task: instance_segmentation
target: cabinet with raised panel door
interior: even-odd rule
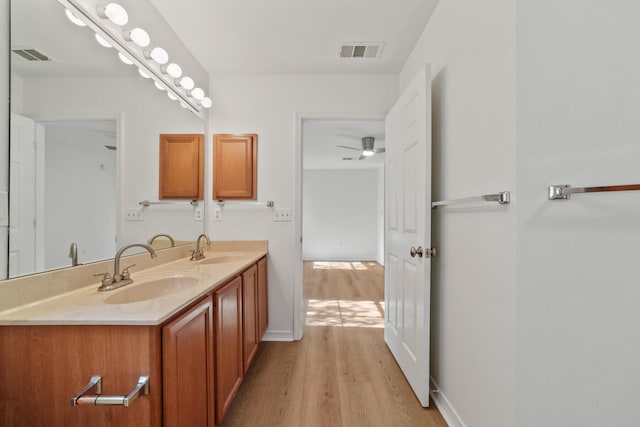
[[[243,368],[242,317],[242,276],[236,276],[215,292],[213,296],[215,307],[215,358],[216,380],[216,422],[220,424],[242,382],[244,372]]]
[[[258,342],[260,342],[264,336],[269,324],[268,307],[268,281],[267,260],[266,256],[257,261],[257,322]]]
[[[260,339],[258,335],[258,270],[257,265],[253,265],[242,273],[243,295],[243,359],[244,373],[246,373],[256,353]]]
[[[175,199],[202,200],[204,187],[204,134],[161,134],[159,149],[159,199]]]
[[[213,199],[219,200],[230,199],[246,199],[255,200],[257,196],[257,134],[215,134],[214,139],[214,148],[213,171],[214,175],[213,190]]]
[[[162,363],[163,381],[163,427],[195,426],[212,427],[215,420],[214,391],[213,338],[213,300],[209,294],[190,309],[164,325],[162,329],[163,347]]]

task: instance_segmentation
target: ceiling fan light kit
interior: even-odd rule
[[[360,151],[361,153],[359,157],[343,157],[343,160],[363,160],[376,154],[385,152],[385,147],[374,149],[375,138],[371,136],[366,136],[361,139],[362,143],[362,147],[358,148],[340,145],[337,147]]]

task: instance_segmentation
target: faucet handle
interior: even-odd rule
[[[104,285],[112,283],[112,281],[110,273],[106,272],[107,273],[94,273],[93,276],[96,277],[102,276],[102,284]]]
[[[130,278],[130,275],[129,268],[133,267],[137,264],[133,264],[131,265],[126,267],[122,270],[121,277],[122,280],[126,280]]]

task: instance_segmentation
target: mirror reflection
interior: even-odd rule
[[[81,264],[113,257],[118,247],[132,243],[147,242],[156,234],[169,234],[176,245],[192,241],[204,228],[203,222],[196,219],[196,209],[203,209],[203,203],[194,206],[187,201],[143,206],[140,201],[158,201],[158,147],[160,134],[205,133],[203,120],[173,101],[138,74],[137,69],[119,61],[114,50],[99,46],[89,29],[72,25],[65,16],[64,9],[54,0],[11,0],[11,80],[9,277],[71,266],[75,258]],[[154,247],[170,247],[170,239],[161,237],[154,240]]]

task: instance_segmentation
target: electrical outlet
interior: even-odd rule
[[[221,221],[222,219],[222,209],[219,207],[221,206],[215,206],[213,210],[213,220],[216,221]]]
[[[204,218],[203,213],[203,208],[201,207],[197,207],[195,210],[195,220],[198,221],[203,221]]]
[[[276,208],[275,210],[275,214],[274,221],[291,221],[291,209],[289,208]]]
[[[125,221],[142,221],[141,214],[141,209],[137,209],[133,208],[135,209],[125,209]]]

